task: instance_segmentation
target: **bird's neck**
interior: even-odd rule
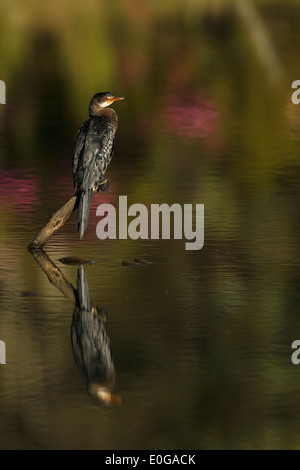
[[[116,117],[116,112],[111,108],[104,107],[104,108],[96,111],[98,112],[94,114],[90,114],[90,117],[101,117],[105,116],[112,117]]]

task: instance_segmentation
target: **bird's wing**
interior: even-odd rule
[[[93,118],[90,123],[85,142],[82,158],[82,164],[84,171],[82,183],[82,189],[90,189],[98,186],[99,182],[103,179],[103,175],[106,171],[107,167],[110,162],[113,155],[114,145],[114,128],[110,121],[106,118]]]
[[[73,163],[72,161],[73,169],[73,178],[75,191],[79,190],[83,179],[84,169],[82,165],[83,161],[83,152],[85,147],[85,143],[90,123],[91,119],[90,118],[85,121],[81,127],[78,132],[75,140],[75,144],[73,152]]]

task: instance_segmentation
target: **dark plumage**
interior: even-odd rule
[[[92,99],[89,106],[89,117],[83,124],[78,133],[73,154],[73,176],[75,192],[78,194],[78,229],[81,240],[88,223],[89,213],[93,192],[98,191],[100,182],[104,181],[104,175],[113,155],[115,135],[118,125],[118,120],[116,112],[112,109],[106,107],[115,101],[125,99],[121,97],[116,97],[108,92],[103,93],[97,93]],[[99,187],[103,191],[108,191],[108,181]]]

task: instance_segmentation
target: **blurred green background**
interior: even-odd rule
[[[291,362],[291,343],[300,336],[299,203],[299,147],[300,107],[291,103],[292,81],[299,79],[300,5],[294,0],[154,0],[76,1],[1,0],[0,5],[0,79],[6,82],[6,104],[0,107],[0,337],[7,345],[7,365],[0,365],[0,448],[195,449],[300,448],[299,370]],[[88,111],[88,104],[94,93],[106,90],[126,98],[114,106],[119,118],[115,155],[106,174],[111,184],[109,194],[94,197],[88,230],[83,241],[79,243],[75,216],[53,236],[45,250],[75,288],[77,267],[58,264],[61,256],[80,256],[97,261],[86,269],[91,296],[98,305],[108,305],[110,314],[105,328],[112,342],[117,379],[115,393],[122,397],[121,407],[100,407],[91,402],[73,360],[70,335],[73,306],[50,282],[26,248],[49,216],[73,194],[71,163],[75,136]],[[205,205],[205,245],[199,252],[184,251],[184,241],[99,241],[96,236],[96,208],[102,201],[117,204],[119,195],[128,195],[128,203],[200,203]],[[140,269],[121,267],[121,260],[143,255],[153,263]]]

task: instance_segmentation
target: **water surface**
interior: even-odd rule
[[[4,56],[3,77],[11,91],[0,109],[1,134],[0,149],[0,339],[6,342],[6,365],[0,365],[0,449],[211,449],[300,448],[299,370],[291,361],[291,343],[300,336],[299,291],[299,123],[300,109],[291,103],[291,82],[298,78],[299,9],[293,2],[257,2],[257,14],[276,59],[276,70],[270,70],[249,29],[232,2],[221,2],[219,11],[205,7],[191,11],[176,3],[172,10],[137,11],[129,1],[126,12],[120,7],[108,19],[110,28],[96,29],[97,10],[86,11],[80,22],[80,7],[68,15],[60,6],[61,16],[42,15],[42,23],[34,7],[31,14],[9,8],[6,15],[14,30],[14,42],[7,29],[0,35],[9,38],[14,48]],[[114,106],[120,119],[115,154],[106,174],[110,181],[109,195],[99,193],[93,200],[89,223],[83,241],[79,242],[75,213],[49,241],[42,257],[34,256],[26,249],[49,216],[73,194],[71,163],[74,137],[85,116],[92,93],[106,89],[127,98]],[[96,207],[105,201],[118,207],[118,196],[127,195],[129,205],[139,202],[149,208],[153,203],[205,204],[205,244],[200,251],[185,251],[184,240],[99,240],[96,235]],[[86,294],[102,314],[97,321],[99,346],[111,379],[110,391],[119,403],[105,404],[95,401],[88,390],[88,377],[80,372],[71,333],[80,272]],[[58,260],[72,256],[94,260],[92,265],[65,265]],[[122,266],[122,261],[138,258],[150,260],[150,265]],[[25,45],[18,39],[25,30],[28,34]],[[97,60],[90,60],[91,50]]]

